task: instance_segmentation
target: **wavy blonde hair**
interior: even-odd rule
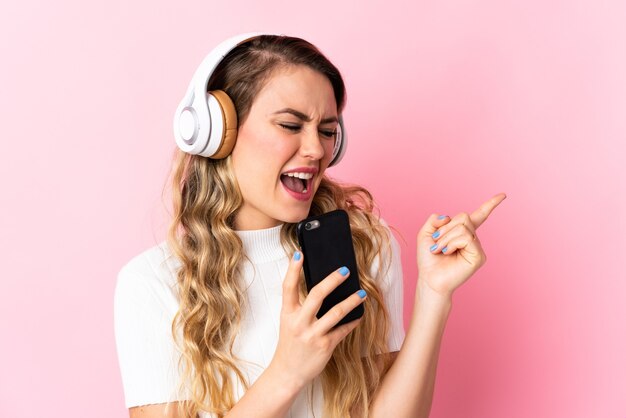
[[[181,305],[173,320],[171,330],[181,355],[179,365],[181,376],[179,412],[186,417],[196,417],[199,411],[207,411],[221,418],[238,402],[234,394],[236,378],[247,391],[249,384],[239,367],[239,359],[233,354],[233,345],[245,312],[245,291],[241,279],[241,265],[245,258],[242,241],[234,230],[234,218],[243,201],[234,173],[230,156],[219,161],[188,154],[176,149],[171,174],[173,214],[167,235],[167,243],[171,252],[180,262],[177,278]],[[374,394],[389,366],[388,347],[388,314],[379,283],[384,274],[383,267],[390,265],[390,259],[382,260],[382,254],[391,255],[389,238],[386,229],[380,222],[372,195],[363,187],[338,183],[325,174],[313,198],[309,215],[316,215],[337,209],[345,209],[349,215],[361,287],[369,294],[364,306],[365,313],[359,326],[338,344],[320,376],[324,399],[324,417],[335,418],[357,416],[366,417]],[[345,89],[339,71],[311,44],[299,38],[264,35],[237,47],[222,61],[209,81],[209,90],[219,88],[227,92],[235,104],[240,125],[245,120],[253,99],[276,68],[286,65],[306,65],[325,74],[333,85],[339,113],[345,104]],[[296,224],[284,223],[280,232],[281,242],[287,254],[291,254],[297,249]],[[306,285],[302,278],[299,291],[301,301],[306,297]],[[372,277],[372,265],[378,257],[378,268]]]

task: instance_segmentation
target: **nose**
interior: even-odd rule
[[[302,133],[300,148],[300,153],[303,157],[308,158],[315,160],[320,160],[325,156],[325,151],[322,143],[322,139],[316,129],[309,129]]]

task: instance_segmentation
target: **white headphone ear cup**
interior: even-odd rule
[[[174,123],[174,132],[177,146],[184,152],[194,155],[200,154],[206,148],[208,140],[208,135],[204,135],[210,128],[210,116],[205,110],[192,105],[185,106],[182,102],[175,114]]]
[[[206,137],[198,137],[197,141],[203,141],[205,147],[198,154],[205,157],[210,158],[217,152],[221,145],[224,129],[224,125],[221,107],[217,98],[209,92],[206,94],[206,98],[209,112],[208,113],[208,131]]]
[[[342,116],[339,116],[339,122],[337,126],[337,133],[333,154],[329,167],[336,165],[340,162],[344,155],[346,151],[347,147],[347,139],[344,125]]]

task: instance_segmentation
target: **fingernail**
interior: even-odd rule
[[[434,238],[438,238],[440,234],[440,231],[439,230],[435,232],[432,236]]]
[[[301,253],[298,251],[297,250],[294,254],[294,259],[295,261],[299,261],[301,257]]]
[[[447,246],[443,248],[442,251],[444,254],[447,250]]]
[[[349,270],[347,267],[343,266],[339,271],[342,276],[346,276],[348,274]]]
[[[436,249],[438,246],[438,244],[434,244],[434,245],[430,247],[430,251],[432,251],[436,250]]]
[[[358,294],[361,299],[365,298],[366,294],[366,291],[362,289],[361,288],[358,292]]]
[[[440,220],[445,218],[448,216],[446,215],[441,215],[436,219],[440,219]]]

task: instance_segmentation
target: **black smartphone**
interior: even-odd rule
[[[350,271],[349,277],[334,289],[324,300],[316,316],[319,319],[336,304],[342,301],[360,289],[360,285],[348,214],[342,208],[320,215],[310,217],[298,223],[297,228],[297,235],[300,247],[304,256],[303,270],[308,291],[330,274],[343,266],[347,266]],[[339,321],[336,326],[346,323],[361,317],[365,312],[361,303]]]

